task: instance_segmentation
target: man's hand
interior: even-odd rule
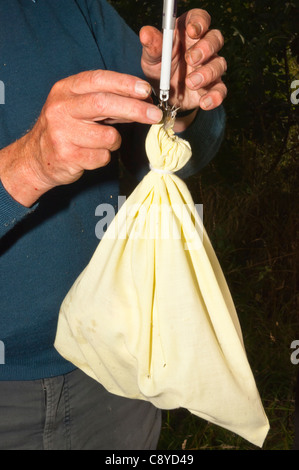
[[[110,152],[119,149],[121,142],[121,137],[117,130],[108,124],[132,121],[149,124],[158,123],[162,117],[162,111],[146,100],[151,92],[150,84],[133,76],[107,71],[100,70],[80,73],[57,82],[53,87],[42,110],[38,120],[32,130],[19,140],[0,151],[0,177],[3,185],[14,199],[28,208],[44,193],[56,186],[72,183],[80,178],[84,171],[98,168],[107,164],[110,159]]]
[[[194,8],[177,19],[174,40],[170,99],[170,103],[179,106],[182,111],[200,107],[205,110],[210,110],[220,105],[227,94],[227,90],[221,78],[227,68],[225,59],[217,55],[224,43],[222,34],[217,30],[209,30],[211,19],[206,11]],[[159,83],[161,67],[162,43],[162,33],[148,25],[140,30],[140,39],[143,46],[142,65],[144,72],[157,91],[159,87]]]

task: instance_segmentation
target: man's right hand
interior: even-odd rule
[[[57,82],[53,87],[34,127],[30,132],[14,143],[0,151],[0,178],[4,187],[16,201],[25,206],[29,207],[43,194],[56,186],[72,183],[80,178],[84,171],[99,168],[106,165],[110,160],[110,152],[118,149],[121,144],[120,133],[110,124],[125,122],[135,122],[150,124],[159,122],[163,116],[161,110],[146,100],[150,96],[151,88],[148,83],[132,76],[108,71],[98,70],[80,73]]]

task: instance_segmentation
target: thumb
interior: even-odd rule
[[[149,65],[149,66],[158,64],[161,62],[162,50],[162,45],[163,37],[161,32],[155,28],[151,26],[144,26],[140,31],[139,35],[141,43],[143,47],[143,51],[142,58],[144,65]]]

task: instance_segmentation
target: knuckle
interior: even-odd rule
[[[214,41],[211,40],[211,41],[206,40],[206,48],[208,52],[208,54],[210,57],[214,55],[216,51],[216,50],[215,46]]]
[[[107,149],[96,149],[98,150],[83,148],[85,149],[78,149],[76,156],[76,160],[77,164],[86,170],[93,170],[108,165],[111,159],[111,152]]]
[[[210,65],[208,65],[205,70],[205,76],[204,74],[205,79],[205,83],[208,84],[212,83],[216,78],[216,73],[215,68]]]
[[[202,50],[204,58],[207,58],[214,54],[215,51],[212,41],[206,40],[208,39],[203,39],[200,43],[200,49]]]
[[[223,96],[221,92],[218,90],[217,89],[214,93],[214,95],[213,99],[216,106],[219,106],[222,102],[225,97],[226,96]]]
[[[76,91],[75,91],[78,87],[80,88],[81,83],[86,81],[86,82],[90,81],[90,79],[92,72],[90,71],[83,71],[69,77],[65,79],[65,82],[68,86],[68,88],[71,92],[76,93]]]
[[[224,43],[224,38],[221,32],[219,31],[221,30],[213,30],[213,32],[217,40],[219,49],[221,49],[223,47]]]
[[[130,81],[128,76],[124,74],[122,74],[118,77],[117,84],[120,90],[121,90],[125,93],[131,94],[130,93],[132,90],[132,85]]]
[[[44,112],[47,122],[51,122],[58,119],[64,112],[64,103],[60,100],[51,99],[46,102],[46,103],[44,107]]]
[[[110,163],[111,159],[111,154],[109,150],[105,149],[102,149],[100,155],[100,162],[101,166],[106,166]]]
[[[108,148],[111,149],[115,150],[120,147],[121,139],[119,132],[113,127],[107,126],[105,133],[105,136]]]
[[[222,99],[226,98],[228,93],[228,90],[226,86],[222,81],[220,85],[219,83],[218,90],[219,94],[221,95]]]
[[[219,57],[220,65],[223,71],[226,72],[227,70],[227,62],[224,57]]]
[[[94,71],[90,71],[89,80],[92,90],[95,86],[99,85],[103,79],[103,77],[104,71],[99,69],[99,70]]]
[[[64,79],[57,81],[52,87],[50,93],[50,95],[55,95],[61,92],[61,91],[64,86],[66,79]]]
[[[63,149],[65,146],[65,138],[64,134],[58,126],[53,126],[49,129],[50,139],[51,137],[51,142],[53,149],[55,149],[57,153],[60,153]]]
[[[99,115],[100,116],[106,116],[107,110],[107,94],[105,93],[96,93],[92,95],[92,105]]]

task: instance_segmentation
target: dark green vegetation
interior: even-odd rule
[[[279,0],[259,0],[248,2],[216,0],[204,1],[180,0],[179,13],[200,6],[212,15],[212,27],[222,30],[226,43],[221,53],[228,61],[228,70],[224,80],[230,90],[224,105],[227,112],[227,130],[225,140],[218,155],[206,169],[187,182],[196,202],[204,204],[204,222],[224,271],[234,299],[242,327],[248,355],[271,426],[264,448],[270,450],[291,450],[294,430],[293,422],[295,377],[299,366],[292,364],[290,358],[292,341],[299,338],[296,257],[298,225],[298,203],[299,105],[291,103],[292,83],[299,78],[298,63],[299,59],[298,10],[293,2],[283,2]],[[241,438],[179,410],[165,413],[160,444],[160,449],[257,449]],[[111,2],[136,32],[146,23],[160,27],[163,1],[124,0]]]

